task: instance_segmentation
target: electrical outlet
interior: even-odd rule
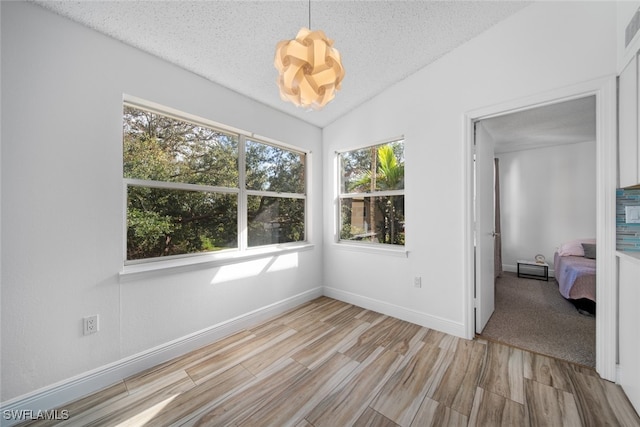
[[[93,334],[98,332],[99,328],[98,319],[98,315],[92,315],[94,316],[85,317],[83,320],[83,327],[84,325],[83,331],[84,335],[88,335]]]
[[[421,288],[422,286],[421,276],[417,276],[415,277],[414,278],[414,287],[417,288]]]

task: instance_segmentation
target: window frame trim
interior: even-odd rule
[[[370,143],[365,143],[357,144],[351,147],[345,148],[340,149],[335,151],[336,154],[341,154],[362,149],[375,147],[388,144],[394,142],[396,142],[401,140],[405,141],[406,140],[405,136],[402,134],[397,136],[384,139],[376,142]]]
[[[191,191],[208,192],[232,194],[240,194],[240,189],[238,188],[212,186],[199,184],[181,183],[182,182],[165,181],[145,180],[129,178],[124,178],[125,184],[127,186],[155,188]]]
[[[205,126],[221,132],[249,136],[253,135],[252,133],[199,116],[181,111],[174,108],[126,94],[123,97],[122,105],[145,110],[157,114],[177,120],[185,121],[197,126]]]
[[[350,198],[367,197],[374,197],[401,196],[405,195],[404,189],[402,190],[386,190],[366,192],[350,193],[339,194],[340,199]]]

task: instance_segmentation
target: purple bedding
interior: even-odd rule
[[[556,253],[554,257],[554,261],[555,277],[559,285],[559,291],[566,299],[577,299],[586,298],[596,303],[596,260],[578,256],[561,256]]]

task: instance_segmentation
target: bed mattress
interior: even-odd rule
[[[586,298],[596,303],[596,260],[579,256],[561,256],[556,253],[554,257],[554,267],[556,280],[558,281],[560,293],[567,299],[576,299]]]

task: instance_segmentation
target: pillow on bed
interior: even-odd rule
[[[584,249],[582,246],[583,243],[592,244],[596,243],[595,239],[578,239],[573,241],[567,242],[561,245],[557,252],[561,256],[585,256]]]
[[[595,244],[583,243],[582,246],[584,250],[584,257],[587,258],[592,259],[596,259],[596,246]]]

